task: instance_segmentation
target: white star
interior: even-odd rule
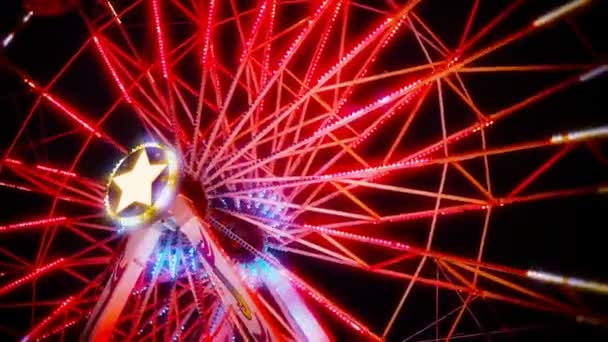
[[[116,212],[119,213],[124,209],[133,203],[137,202],[148,206],[152,206],[152,184],[167,166],[166,164],[150,164],[146,151],[144,149],[138,157],[137,161],[131,170],[116,176],[112,179],[120,189],[121,193]]]

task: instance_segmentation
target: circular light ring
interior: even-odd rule
[[[170,149],[160,144],[154,142],[150,142],[139,145],[134,148],[118,162],[110,174],[106,189],[104,200],[105,209],[108,216],[119,224],[122,228],[133,228],[151,222],[164,212],[172,203],[176,194],[179,177],[179,162],[176,154]],[[141,151],[146,154],[148,149],[158,149],[163,153],[166,164],[166,181],[155,201],[140,213],[136,215],[128,216],[122,216],[114,210],[115,205],[112,204],[110,198],[110,190],[115,177],[125,162]]]

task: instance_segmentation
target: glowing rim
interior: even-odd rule
[[[168,148],[155,142],[140,144],[128,152],[115,166],[111,173],[106,187],[106,191],[104,199],[105,208],[108,216],[117,222],[123,227],[133,227],[150,222],[166,209],[169,207],[175,197],[177,187],[179,171],[179,164],[176,154]],[[121,216],[111,208],[109,200],[109,190],[117,171],[127,158],[139,151],[147,148],[158,148],[164,152],[167,165],[168,175],[167,181],[156,201],[142,213],[138,215],[126,217]]]

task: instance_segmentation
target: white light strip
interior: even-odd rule
[[[584,140],[586,139],[597,138],[608,137],[608,125],[584,130],[575,131],[563,134],[556,134],[551,137],[551,143],[556,144],[572,141]]]
[[[528,278],[544,282],[557,284],[571,287],[575,288],[604,294],[608,294],[608,284],[601,283],[593,281],[588,281],[583,279],[571,277],[567,277],[555,274],[548,273],[541,271],[528,270],[526,274]]]
[[[10,32],[4,39],[3,42],[3,47],[7,47],[13,39],[14,37],[14,33]]]
[[[569,3],[559,7],[541,16],[533,22],[533,26],[539,27],[547,24],[552,22],[574,10],[590,2],[590,0],[576,0]]]
[[[579,79],[580,82],[586,82],[592,79],[597,77],[606,72],[608,72],[608,65],[601,65],[580,76]]]
[[[122,22],[115,9],[110,1],[107,1],[107,4],[113,15],[116,21],[120,24],[122,24]]]
[[[2,41],[2,46],[6,48],[13,40],[15,37],[15,31],[9,33],[8,34]],[[33,11],[29,11],[25,16],[23,16],[21,20],[22,24],[26,24],[29,21],[33,14]],[[18,26],[18,28],[16,30],[20,28]]]
[[[27,23],[33,15],[34,12],[33,11],[29,11],[22,19],[22,23]]]

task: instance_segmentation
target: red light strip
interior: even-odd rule
[[[317,69],[319,60],[321,59],[322,53],[325,47],[337,18],[341,8],[342,2],[338,2],[335,7],[332,16],[325,29],[322,36],[312,61],[304,81],[304,83],[307,87],[311,82],[314,74]]]
[[[369,237],[357,234],[350,233],[327,228],[309,225],[304,225],[304,227],[322,233],[345,238],[352,240],[355,240],[372,244],[391,248],[406,251],[410,249],[409,245],[398,242],[377,238]]]
[[[207,25],[205,29],[205,33],[204,40],[202,61],[204,67],[207,64],[210,47],[211,33],[211,27],[213,26],[213,22],[212,22],[215,11],[215,0],[211,0],[209,4]]]
[[[284,53],[278,64],[280,66],[285,66],[287,61],[289,60],[296,51],[296,50],[301,44],[306,35],[309,34],[312,28],[315,24],[318,19],[324,11],[328,6],[330,2],[329,0],[324,0],[321,4],[316,10],[312,16],[310,17],[315,19],[309,19],[296,38],[292,42],[288,49]],[[280,67],[272,72],[275,74],[275,75],[281,71],[282,67]]]
[[[295,286],[317,302],[322,305],[336,317],[345,323],[350,327],[360,333],[368,335],[376,340],[381,340],[378,336],[351,317],[345,312],[331,303],[322,295],[292,275],[287,270],[283,269],[280,272],[295,285]]]
[[[116,70],[110,61],[106,53],[97,36],[93,36],[93,40],[98,50],[110,72],[115,81],[117,85],[121,91],[125,99],[129,104],[133,104],[132,99],[128,93],[124,84],[118,76]]]
[[[47,219],[42,219],[24,222],[7,225],[0,226],[0,232],[11,230],[41,226],[49,224],[53,224],[63,222],[68,219],[65,217],[57,217],[53,218]]]
[[[78,317],[64,324],[45,334],[40,336],[41,337],[36,338],[36,341],[40,341],[49,338],[49,337],[58,333],[65,330],[80,321],[84,317]]]
[[[44,273],[49,271],[61,264],[66,260],[64,258],[60,258],[44,266],[40,267],[36,269],[32,272],[27,275],[8,284],[0,288],[0,295],[3,295],[21,285],[36,278]]]
[[[161,23],[161,18],[159,0],[152,0],[152,4],[154,19],[155,27],[157,35],[158,45],[161,65],[162,69],[163,77],[168,80],[168,68],[165,49],[165,45]]]
[[[34,328],[30,331],[28,335],[24,337],[21,341],[23,342],[28,341],[35,336],[44,328],[55,318],[66,310],[71,303],[75,297],[70,297],[64,301],[59,307],[44,319]],[[40,339],[35,339],[38,340]]]
[[[23,163],[21,161],[9,158],[6,158],[4,161],[4,162],[17,165],[22,165]]]
[[[13,189],[31,192],[35,192],[36,191],[32,189],[24,186],[13,184],[2,182],[0,182],[0,186]]]
[[[70,177],[75,177],[77,176],[75,173],[50,167],[44,166],[39,164],[35,166],[37,169],[56,174],[58,174]]]
[[[240,63],[244,63],[250,52],[252,46],[259,30],[263,18],[266,11],[267,5],[266,0],[261,6],[256,17],[254,24],[251,30],[252,33],[246,43],[242,52],[240,59]]]
[[[32,81],[26,78],[23,78],[23,81],[27,84],[34,90],[39,91],[42,96],[57,107],[59,109],[70,117],[78,123],[87,130],[91,132],[96,136],[100,138],[102,137],[101,133],[94,128],[88,123],[80,117],[80,115],[73,111],[69,109],[63,104],[53,96],[48,93],[44,91],[39,87]]]

